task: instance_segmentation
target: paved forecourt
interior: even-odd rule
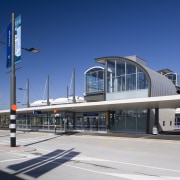
[[[56,135],[52,133],[26,132],[17,132],[17,147],[9,147],[10,140],[9,131],[0,131],[0,177],[3,179],[15,179],[19,180],[24,179],[43,179],[41,180],[50,179],[68,179],[79,180],[84,179],[88,180],[92,179],[111,180],[115,179],[130,180],[176,180],[180,180],[180,168],[179,164],[180,160],[180,141],[176,140],[172,140],[150,139],[149,136],[132,138],[132,137],[95,136],[87,135],[70,134],[68,135],[62,134]]]

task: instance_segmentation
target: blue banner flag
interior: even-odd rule
[[[15,22],[15,63],[17,63],[21,62],[21,15],[18,15],[20,16],[16,17]]]
[[[7,53],[6,68],[12,67],[11,66],[12,63],[11,58],[11,46],[12,32],[12,24],[10,23],[7,28]]]

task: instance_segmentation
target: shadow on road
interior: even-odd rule
[[[51,140],[52,139],[58,138],[58,136],[54,136],[56,137],[53,137],[45,139],[35,142],[24,145],[24,146],[28,146],[39,143]]]
[[[37,178],[47,173],[55,168],[56,168],[69,161],[74,157],[80,154],[79,152],[72,151],[75,149],[64,150],[58,149],[54,151],[45,155],[41,156],[37,158],[32,159],[21,163],[8,166],[8,168],[14,171],[15,171],[13,175],[14,176],[16,176],[20,174],[24,174],[34,178]],[[8,179],[7,177],[6,179]]]
[[[6,180],[24,180],[21,178],[17,177],[12,174],[10,174],[6,172],[4,172],[0,170],[0,175],[1,179]]]

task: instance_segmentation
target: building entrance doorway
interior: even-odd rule
[[[106,131],[106,118],[105,113],[78,113],[77,115],[76,113],[76,117],[75,128],[76,130],[89,131]]]

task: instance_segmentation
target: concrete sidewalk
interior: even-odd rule
[[[119,137],[136,138],[150,139],[154,139],[169,140],[180,140],[180,131],[172,131],[168,132],[162,132],[155,135],[151,134],[135,133],[106,133],[90,132],[70,132],[58,133],[55,134],[59,135],[69,135],[67,136],[74,135],[82,135],[99,136],[104,136]]]
[[[151,134],[133,133],[107,133],[89,132],[66,132],[56,133],[56,135],[67,136],[75,135],[78,136],[88,135],[89,136],[98,136],[115,137],[133,138],[140,139],[150,139],[167,140],[171,140],[180,141],[180,131],[171,131],[167,132],[163,132],[155,135]],[[37,149],[27,146],[18,145],[15,147],[11,147],[10,145],[6,144],[0,144],[0,151],[18,152],[29,152],[34,151]],[[41,132],[35,132],[38,133],[43,133]],[[49,134],[47,131],[46,134]],[[19,131],[18,131],[19,133],[21,132]],[[27,132],[30,133],[32,132]],[[25,133],[24,131],[23,133]],[[34,133],[33,131],[32,133]]]

